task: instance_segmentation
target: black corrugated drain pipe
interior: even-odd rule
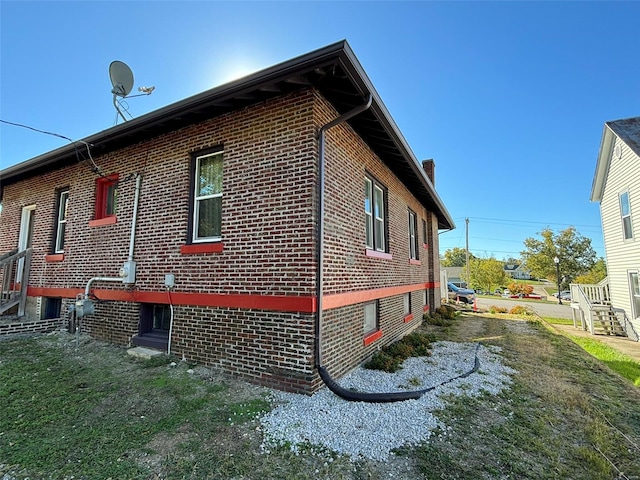
[[[325,169],[325,150],[324,146],[325,138],[325,132],[331,128],[347,121],[351,118],[369,109],[372,103],[372,96],[369,92],[366,103],[354,108],[321,127],[319,131],[319,145],[317,207],[317,252],[316,295],[315,338],[315,365],[322,380],[333,393],[348,401],[356,401],[374,403],[388,403],[420,398],[425,393],[456,379],[465,377],[478,370],[479,366],[479,361],[477,353],[480,344],[476,345],[474,367],[465,373],[445,381],[435,386],[420,390],[405,392],[371,393],[351,391],[340,386],[330,375],[325,366],[322,365],[322,353],[321,349],[322,339],[321,335],[323,304],[322,297],[324,278],[323,272],[324,256],[324,217],[325,203],[324,199]]]

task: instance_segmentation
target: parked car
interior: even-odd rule
[[[454,300],[458,300],[468,304],[473,303],[475,299],[475,294],[474,290],[457,287],[457,286],[450,282],[447,283],[448,291],[448,295],[449,299]]]
[[[529,294],[521,293],[516,295],[511,295],[511,298],[523,298],[534,299],[538,300],[542,299],[542,296],[538,294],[532,293]]]
[[[571,293],[569,290],[565,290],[560,292],[560,299],[562,300],[571,301]],[[557,298],[558,296],[558,292],[557,292],[552,295]]]

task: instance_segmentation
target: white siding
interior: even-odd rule
[[[613,152],[600,207],[601,211],[602,225],[612,303],[615,308],[623,308],[629,318],[633,317],[628,276],[628,272],[634,270],[640,270],[640,160],[620,139],[616,138],[615,143],[621,147],[621,158],[617,158]],[[619,194],[625,191],[629,192],[629,197],[633,234],[633,239],[624,240],[622,222],[620,213]],[[640,331],[640,322],[634,320],[635,329]]]

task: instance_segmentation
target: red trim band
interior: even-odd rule
[[[410,322],[414,318],[413,314],[407,314],[403,319],[404,323],[406,323]]]
[[[109,216],[100,219],[90,220],[88,225],[90,226],[88,227],[96,227],[100,226],[113,224],[117,223],[117,217],[115,216]]]
[[[218,242],[214,243],[203,243],[189,244],[181,245],[180,249],[180,253],[184,255],[222,252],[224,247],[223,242]]]
[[[390,260],[392,259],[392,255],[388,253],[376,251],[371,249],[366,249],[365,251],[365,255],[369,257],[384,259]]]
[[[317,312],[317,302],[315,296],[305,295],[271,295],[171,292],[172,304],[247,309],[257,309],[273,311],[312,313]],[[323,300],[323,310],[331,309],[365,302],[425,289],[439,287],[439,283],[421,283],[410,285],[391,287],[330,295],[325,296]],[[168,304],[168,299],[166,291],[141,291],[94,289],[94,294],[101,300],[149,303]],[[37,296],[71,298],[76,298],[77,294],[85,293],[83,288],[65,288],[33,287],[29,286],[28,295],[33,297]]]
[[[45,262],[51,263],[54,262],[62,262],[64,259],[64,254],[49,254],[45,255]]]
[[[416,259],[410,259],[409,262],[409,264],[414,265],[421,265],[421,261]]]
[[[171,295],[172,305],[189,305],[213,307],[222,307],[246,309],[256,309],[274,311],[312,313],[316,311],[316,305],[315,298],[310,296],[279,296],[257,295],[172,292]],[[167,292],[149,292],[118,290],[92,290],[96,297],[101,300],[164,304],[169,304]],[[37,296],[75,298],[77,294],[84,293],[84,289],[62,288],[50,288],[28,287],[28,296]]]
[[[325,310],[361,303],[421,290],[438,287],[439,283],[428,282],[430,283],[423,283],[391,287],[385,287],[377,289],[355,291],[329,295],[325,295],[323,299],[323,310]]]
[[[377,331],[372,333],[365,336],[363,340],[364,345],[366,346],[381,338],[383,336],[383,332],[381,330],[377,330]]]

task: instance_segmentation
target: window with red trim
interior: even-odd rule
[[[379,302],[375,301],[370,303],[366,303],[364,306],[364,334],[366,335],[376,331],[379,329],[378,322],[378,303]]]
[[[97,220],[115,216],[117,211],[118,181],[119,176],[116,174],[104,177],[101,177],[96,180],[96,191],[95,212],[94,219]]]

